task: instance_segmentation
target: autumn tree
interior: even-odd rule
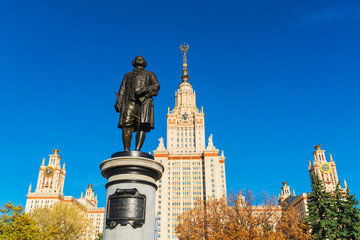
[[[91,221],[87,218],[86,213],[82,207],[74,204],[61,202],[55,202],[51,207],[47,208],[37,208],[32,211],[31,216],[37,223],[40,229],[47,232],[50,232],[54,240],[61,240],[65,239],[70,240],[75,240],[87,235],[92,234],[92,225]]]
[[[228,203],[226,199],[210,199],[205,202],[200,200],[197,201],[193,209],[189,211],[185,211],[178,216],[178,224],[175,229],[177,235],[180,240],[204,239],[212,240],[219,239],[241,239],[248,240],[276,239],[276,234],[274,231],[274,227],[279,217],[280,209],[276,204],[276,199],[265,194],[258,196],[253,195],[251,191],[247,191],[245,195],[237,194],[231,194]]]
[[[214,239],[230,239],[226,237],[228,235],[226,226],[227,222],[226,220],[228,213],[228,207],[225,199],[211,199],[205,203],[201,200],[197,200],[194,207],[189,211],[183,211],[178,218],[179,223],[175,228],[179,240],[206,239],[210,240]]]
[[[277,239],[292,240],[305,240],[312,239],[309,232],[309,227],[306,223],[305,221],[300,218],[300,213],[297,212],[292,206],[288,206],[284,205],[284,209],[282,213],[281,219],[278,222],[276,228]]]
[[[275,198],[270,196],[265,192],[261,195],[254,195],[251,191],[247,190],[244,197],[241,193],[237,194],[230,194],[229,199],[229,204],[231,209],[230,214],[231,212],[230,219],[231,227],[234,231],[234,237],[245,240],[250,239],[256,240],[265,239],[275,239],[276,235],[274,231],[274,227],[280,216],[281,210],[277,204]]]
[[[0,210],[0,239],[13,240],[24,240],[51,239],[49,234],[45,231],[40,230],[35,221],[33,220],[26,214],[22,210],[24,209],[20,206],[15,206],[10,202],[4,205]]]

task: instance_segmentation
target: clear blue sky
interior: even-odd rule
[[[122,149],[121,132],[117,127],[118,116],[113,107],[115,99],[114,91],[118,90],[123,74],[132,70],[131,62],[136,55],[142,54],[148,62],[147,69],[156,73],[162,88],[155,100],[156,129],[148,135],[143,151],[147,152],[155,149],[161,136],[166,137],[166,119],[167,107],[174,107],[174,93],[180,81],[182,57],[179,47],[184,41],[189,44],[188,65],[190,80],[197,94],[198,107],[204,106],[207,139],[211,132],[214,136],[214,145],[225,152],[228,191],[248,188],[257,193],[264,191],[277,195],[284,180],[298,193],[310,191],[308,160],[312,159],[313,145],[322,144],[327,154],[332,153],[337,166],[340,180],[346,179],[352,192],[360,198],[359,162],[360,130],[359,93],[360,67],[360,2],[354,1],[177,1],[11,1],[0,2],[0,158],[2,165],[0,177],[0,206],[9,201],[24,205],[29,184],[36,184],[39,167],[44,156],[47,160],[53,148],[58,148],[67,169],[64,193],[76,197],[90,184],[94,184],[95,191],[99,196],[99,206],[105,206],[105,179],[100,175],[99,164],[113,153]]]

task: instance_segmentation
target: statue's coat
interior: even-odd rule
[[[140,106],[140,124],[148,124],[150,128],[147,130],[154,129],[154,106],[152,97],[157,95],[160,88],[156,75],[152,72],[145,70],[138,71],[134,70],[135,71],[125,74],[118,92],[117,102],[115,106],[120,112],[120,117],[118,127],[122,129],[122,117],[123,117],[127,102],[128,100],[137,101]],[[135,88],[132,88],[133,81],[137,82]],[[140,81],[136,81],[136,77],[139,80],[140,77]],[[133,130],[136,131],[136,129]]]

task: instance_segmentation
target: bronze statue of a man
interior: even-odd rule
[[[145,60],[142,56],[136,56],[132,63],[134,67],[133,71],[125,74],[122,81],[119,91],[116,93],[117,99],[115,106],[115,110],[120,113],[120,117],[118,127],[122,129],[122,136],[124,148],[125,151],[130,151],[130,148],[132,136],[132,132],[136,132],[136,151],[140,151],[144,142],[147,132],[154,128],[154,106],[152,97],[157,95],[160,88],[156,75],[152,72],[144,70],[147,64]]]

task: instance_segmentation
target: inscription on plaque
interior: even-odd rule
[[[146,196],[140,193],[135,189],[117,189],[114,194],[109,196],[108,203],[106,219],[106,223],[109,227],[114,228],[117,224],[124,225],[131,224],[134,228],[141,227],[145,222]]]

